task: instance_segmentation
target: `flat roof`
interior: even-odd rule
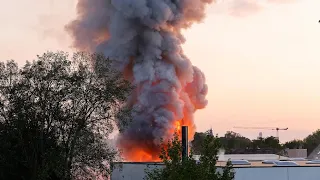
[[[300,166],[276,166],[273,164],[265,164],[261,162],[263,161],[248,161],[252,164],[248,165],[233,165],[233,167],[238,168],[247,168],[270,167],[319,167],[320,169],[320,164],[307,164],[308,161],[292,161],[298,164]],[[163,163],[159,162],[113,162],[116,164],[134,164],[139,165],[137,164],[156,165],[164,165]],[[219,167],[225,167],[227,163],[226,161],[217,161],[216,166]]]
[[[265,164],[261,162],[263,161],[248,161],[252,164],[248,165],[233,165],[233,167],[274,167],[276,166],[274,164]],[[296,163],[300,166],[277,166],[275,167],[307,167],[305,166],[312,167],[320,167],[320,164],[307,164],[308,161],[291,161]],[[220,167],[222,167],[226,166],[227,161],[218,161],[216,165]]]
[[[227,161],[229,159],[233,160],[240,159],[244,159],[250,161],[255,161],[272,160],[285,160],[289,159],[288,157],[276,155],[277,154],[219,154],[218,157],[218,161]],[[195,155],[193,156],[197,161],[200,157],[200,155]]]

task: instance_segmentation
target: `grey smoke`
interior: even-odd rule
[[[79,0],[77,7],[78,18],[65,27],[74,39],[73,46],[80,50],[97,51],[112,59],[116,68],[124,73],[137,87],[129,103],[134,108],[133,121],[127,129],[118,137],[118,144],[122,149],[126,159],[137,160],[132,156],[138,148],[157,159],[159,150],[158,146],[160,138],[168,139],[172,136],[171,132],[175,127],[175,121],[182,119],[189,125],[191,130],[194,128],[193,115],[196,110],[206,107],[206,101],[207,87],[204,74],[196,67],[192,65],[190,61],[184,54],[181,45],[185,40],[181,33],[181,29],[188,28],[195,22],[200,22],[205,16],[205,6],[214,0]]]

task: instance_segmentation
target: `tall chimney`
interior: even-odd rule
[[[188,126],[182,126],[182,159],[184,159],[188,157]]]

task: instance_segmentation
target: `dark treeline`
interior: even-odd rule
[[[290,149],[308,149],[308,156],[320,143],[320,130],[317,130],[302,140],[292,140],[281,144],[277,138],[272,136],[261,138],[254,139],[252,140],[243,136],[240,134],[232,131],[228,131],[225,135],[219,138],[223,148],[225,149],[225,154],[270,154],[270,153],[274,154],[278,154],[285,155],[285,149],[289,148]],[[196,155],[202,150],[200,145],[204,140],[206,133],[197,132],[194,136],[194,140],[192,142],[192,149]]]

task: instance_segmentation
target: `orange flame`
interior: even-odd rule
[[[138,145],[125,146],[128,142],[120,142],[120,149],[125,147],[123,156],[126,161],[145,162],[156,161],[160,161],[159,157],[161,152],[159,147],[155,147],[153,142],[144,142],[144,144],[149,145],[151,144],[151,146],[147,146],[141,147]],[[195,132],[195,127],[193,119],[193,112],[197,110],[202,108],[196,106],[198,105],[194,103],[190,100],[187,100],[185,103],[192,107],[195,110],[193,111],[189,109],[185,108],[184,111],[183,119],[177,119],[172,122],[172,128],[167,130],[165,137],[158,137],[161,138],[168,138],[163,140],[164,144],[172,137],[175,132],[177,132],[180,139],[181,139],[181,126],[188,126],[188,140],[191,141]],[[130,62],[124,70],[123,73],[124,77],[130,81],[132,77],[133,71],[132,73],[132,68],[134,57],[130,57]],[[188,89],[186,88],[181,90],[179,94],[182,99],[188,96]],[[160,79],[159,81],[155,81],[151,84],[154,86],[160,83]],[[139,85],[136,90],[136,91],[140,92]],[[165,107],[173,111],[175,110],[169,107]],[[138,101],[136,99],[132,101]],[[129,151],[127,147],[130,147]]]
[[[160,162],[161,160],[159,156],[160,156],[160,151],[155,151],[161,149],[144,149],[140,147],[134,147],[136,148],[129,150],[131,151],[126,151],[126,154],[123,154],[126,161],[137,162]],[[195,129],[193,122],[187,119],[181,119],[183,120],[178,120],[174,122],[175,124],[174,128],[169,131],[171,132],[168,132],[168,135],[173,136],[174,132],[177,132],[181,140],[181,127],[184,126],[188,126],[188,139],[189,141],[192,140]],[[168,139],[164,139],[164,143],[166,143]]]
[[[156,161],[160,161],[160,158],[158,157],[154,157],[149,153],[142,149],[141,149],[138,148],[133,151],[134,152],[132,155],[131,154],[130,161],[141,162]]]

